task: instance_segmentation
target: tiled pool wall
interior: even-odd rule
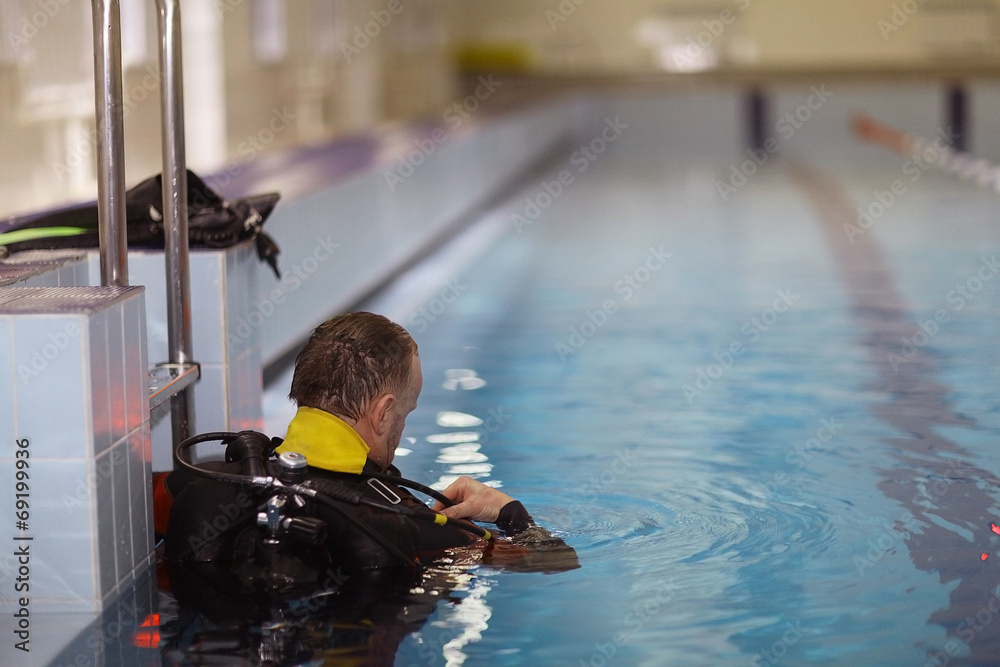
[[[145,312],[142,287],[9,287],[0,289],[0,346],[6,351],[0,359],[0,411],[5,430],[0,449],[0,469],[4,470],[0,508],[5,518],[0,538],[4,545],[0,566],[0,607],[8,640],[17,629],[29,635],[31,624],[51,613],[68,621],[52,627],[63,628],[112,604],[152,563],[149,414],[145,346]]]

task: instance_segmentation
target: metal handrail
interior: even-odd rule
[[[125,216],[125,188],[123,110],[120,22],[119,0],[92,0],[95,68],[95,98],[98,170],[98,206],[101,282],[105,286],[128,286],[127,250]]]
[[[165,228],[165,254],[167,299],[168,351],[167,373],[150,373],[159,379],[150,398],[151,405],[162,403],[167,391],[177,391],[171,398],[171,415],[174,441],[178,443],[190,436],[191,416],[188,387],[201,373],[192,358],[188,244],[187,184],[184,138],[180,13],[179,0],[157,0],[160,43],[162,145],[163,159],[162,191]],[[103,286],[126,286],[128,282],[127,230],[126,225],[120,9],[119,0],[92,0],[95,53],[95,97],[98,169],[98,204],[101,280]]]
[[[160,45],[161,99],[161,130],[163,165],[162,189],[165,236],[165,260],[167,299],[168,351],[170,364],[192,364],[192,348],[189,267],[187,185],[183,99],[183,85],[180,0],[157,0]],[[191,424],[189,404],[189,391],[185,389],[171,397],[171,411],[174,445],[190,437]]]

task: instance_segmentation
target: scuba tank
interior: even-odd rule
[[[342,474],[310,469],[304,455],[290,451],[274,457],[274,449],[281,441],[253,431],[207,433],[184,440],[176,449],[177,472],[191,479],[179,492],[172,506],[164,556],[167,561],[224,564],[242,586],[280,593],[318,586],[328,571],[397,568],[415,569],[418,564],[413,526],[424,526],[427,532],[440,535],[442,544],[450,539],[453,547],[479,538],[492,539],[491,533],[469,521],[449,519],[425,506],[398,487],[406,486],[421,491],[450,506],[451,500],[429,487],[392,475],[378,473]],[[191,463],[188,451],[196,444],[215,440],[226,445],[225,462]],[[446,532],[433,526],[450,527]]]

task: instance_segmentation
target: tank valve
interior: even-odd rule
[[[278,457],[278,471],[277,476],[280,481],[287,484],[299,484],[305,481],[308,463],[306,458],[303,454],[296,452],[283,452]]]
[[[280,495],[275,495],[268,499],[265,507],[265,511],[259,512],[257,518],[257,526],[266,527],[268,532],[268,536],[264,541],[268,544],[277,544],[279,541],[278,537],[283,517],[282,513],[285,503],[285,498]]]

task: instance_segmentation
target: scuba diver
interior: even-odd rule
[[[308,629],[293,614],[307,608],[310,621],[333,614],[340,624],[351,618],[370,649],[373,627],[380,633],[377,665],[392,657],[401,638],[418,628],[455,582],[437,571],[435,582],[419,567],[459,547],[479,546],[475,561],[495,560],[509,569],[554,572],[580,567],[574,550],[535,524],[522,504],[501,491],[464,476],[441,492],[402,478],[392,462],[409,413],[415,409],[423,381],[416,344],[403,327],[371,312],[335,316],[315,329],[296,359],[290,393],[298,408],[283,440],[254,432],[202,434],[178,445],[174,471],[154,478],[154,518],[157,532],[164,535],[163,566],[175,601],[210,618],[212,627],[256,627],[258,665],[266,654],[289,657],[283,646]],[[217,439],[227,446],[225,460],[191,464],[189,450],[198,443]],[[507,537],[523,535],[526,545],[546,545],[553,558],[541,558],[530,549],[500,539],[471,521],[491,522]],[[436,499],[433,509],[403,488],[409,487]],[[191,616],[176,621],[181,626],[191,626]],[[276,635],[261,628],[284,629]]]

